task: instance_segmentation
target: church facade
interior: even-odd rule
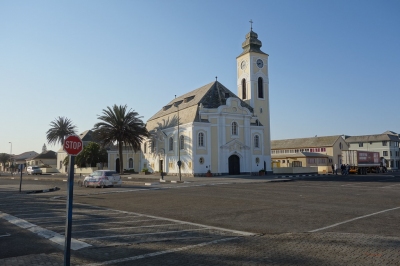
[[[213,175],[230,175],[258,173],[262,169],[271,172],[271,150],[270,127],[268,66],[268,55],[260,50],[262,44],[256,33],[251,30],[242,45],[243,51],[237,58],[237,95],[216,80],[204,86],[173,99],[147,121],[146,126],[152,136],[142,143],[141,151],[136,153],[129,149],[125,149],[123,153],[124,167],[138,171],[146,168],[151,172],[165,172],[171,175],[194,176],[203,175],[210,171]],[[109,150],[109,169],[118,169],[118,150]]]

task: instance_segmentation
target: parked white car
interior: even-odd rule
[[[41,171],[40,167],[36,166],[28,166],[27,169],[27,174],[30,175],[30,174],[33,175],[38,175],[38,174],[42,175],[42,169]]]
[[[121,186],[122,184],[121,176],[115,171],[111,170],[98,170],[87,176],[85,177],[83,183],[84,186],[87,187],[91,186],[96,187],[102,187],[100,188],[115,186]]]

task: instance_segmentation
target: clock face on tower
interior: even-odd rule
[[[241,68],[243,71],[246,67],[246,61],[242,61],[241,64]]]
[[[263,61],[260,59],[259,58],[256,62],[258,67],[261,68],[263,68]]]

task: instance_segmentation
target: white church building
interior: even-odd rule
[[[179,173],[178,161],[181,162],[181,176],[193,176],[204,175],[209,171],[214,175],[232,175],[258,173],[262,168],[271,173],[271,151],[270,128],[268,60],[268,55],[260,50],[262,44],[256,33],[251,30],[242,45],[243,51],[236,59],[237,67],[237,95],[216,80],[204,86],[177,97],[168,103],[147,121],[146,126],[152,137],[148,139],[142,144],[141,151],[136,153],[129,149],[124,149],[123,153],[124,167],[138,171],[146,168],[151,172],[165,172],[171,176]],[[109,150],[109,169],[118,169],[118,150]]]

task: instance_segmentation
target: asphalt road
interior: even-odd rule
[[[72,237],[93,246],[73,252],[73,259],[82,264],[97,262],[113,265],[132,265],[133,259],[136,265],[369,265],[400,265],[400,231],[397,224],[400,219],[400,175],[395,173],[373,176],[325,176],[301,179],[297,178],[290,182],[267,182],[261,179],[244,178],[212,180],[196,179],[188,183],[146,185],[142,182],[127,182],[120,188],[86,188],[75,186],[74,191],[75,228]],[[66,182],[51,180],[23,180],[23,191],[59,186],[59,191],[36,194],[25,194],[17,201],[19,180],[4,179],[0,180],[0,195],[3,199],[0,211],[31,222],[43,222],[42,227],[62,235],[65,211]],[[16,256],[16,252],[4,245],[5,238],[18,242],[18,235],[27,231],[13,226],[2,233],[11,235],[0,239],[0,260]],[[44,247],[44,251],[55,256],[54,248],[57,244],[47,242],[32,233],[32,239]],[[29,202],[39,210],[47,210],[47,214],[37,214],[36,209],[22,207]],[[104,219],[109,222],[87,224],[89,212],[91,220]],[[20,255],[38,252],[29,248]],[[3,219],[0,225],[7,224]]]

